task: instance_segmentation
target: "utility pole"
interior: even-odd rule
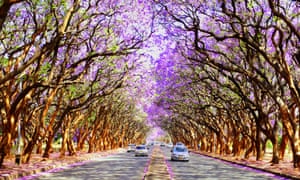
[[[17,150],[15,158],[15,163],[19,165],[21,161],[21,144],[20,146],[21,138],[21,122],[19,118],[18,123],[18,131],[17,146]]]
[[[21,161],[21,120],[19,116],[18,120],[17,131],[18,131],[17,144],[17,151],[15,157],[15,163],[19,165],[20,165]],[[20,94],[22,91],[22,82],[23,80],[21,76],[20,83]]]

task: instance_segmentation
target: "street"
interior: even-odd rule
[[[170,168],[170,172],[174,179],[179,180],[185,180],[208,179],[242,179],[249,180],[254,179],[252,180],[267,179],[280,179],[280,177],[276,177],[272,174],[259,172],[258,171],[250,170],[244,167],[239,167],[222,161],[192,153],[190,153],[190,162],[185,162],[171,161],[169,157],[171,156],[170,148],[163,148],[164,155],[166,158],[166,162]]]
[[[58,180],[73,179],[73,180],[86,179],[121,180],[139,180],[143,179],[148,170],[149,162],[151,162],[151,152],[160,153],[164,156],[165,162],[168,168],[168,172],[172,179],[181,180],[211,179],[245,179],[249,180],[268,179],[285,179],[274,175],[257,171],[251,170],[249,168],[241,167],[227,163],[211,158],[199,155],[200,154],[190,153],[190,162],[185,162],[171,161],[170,158],[171,153],[169,147],[159,147],[157,146],[153,148],[161,149],[158,151],[153,151],[150,149],[148,157],[135,157],[133,153],[124,152],[95,159],[92,161],[83,165],[70,168],[57,172],[53,172],[41,173],[31,177],[24,177],[20,179],[27,179],[51,180]],[[159,172],[151,172],[154,174]]]
[[[150,156],[146,157],[135,157],[133,153],[122,152],[118,154],[110,155],[106,157],[103,157],[96,159],[89,163],[84,164],[80,166],[77,166],[73,168],[58,172],[52,173],[41,173],[35,177],[20,178],[23,179],[28,179],[51,180],[83,180],[81,179],[90,180],[96,179],[107,180],[140,180],[144,175],[144,168],[146,167],[149,160]]]

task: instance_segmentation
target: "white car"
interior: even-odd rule
[[[136,148],[136,145],[134,144],[129,144],[127,150],[127,152],[135,152]]]
[[[173,146],[173,144],[172,143],[168,143],[166,146],[170,148],[174,147]]]
[[[135,156],[148,156],[148,150],[146,145],[137,145],[135,149]]]
[[[172,160],[185,161],[189,161],[189,153],[188,149],[184,146],[180,145],[181,146],[174,146],[172,150],[171,151],[171,160],[174,161]]]

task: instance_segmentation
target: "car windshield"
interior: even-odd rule
[[[176,147],[175,150],[177,152],[187,152],[187,149],[183,147]]]
[[[136,149],[146,149],[146,147],[144,146],[137,146]]]

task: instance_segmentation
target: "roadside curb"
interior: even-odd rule
[[[193,151],[190,152],[211,158],[220,160],[228,163],[237,165],[246,167],[256,170],[272,174],[285,178],[294,179],[300,180],[300,177],[291,175],[278,172],[267,169],[262,168],[255,166],[244,163],[242,163],[238,162],[225,159],[224,159],[221,157],[219,157],[213,156],[196,151],[191,150]]]

